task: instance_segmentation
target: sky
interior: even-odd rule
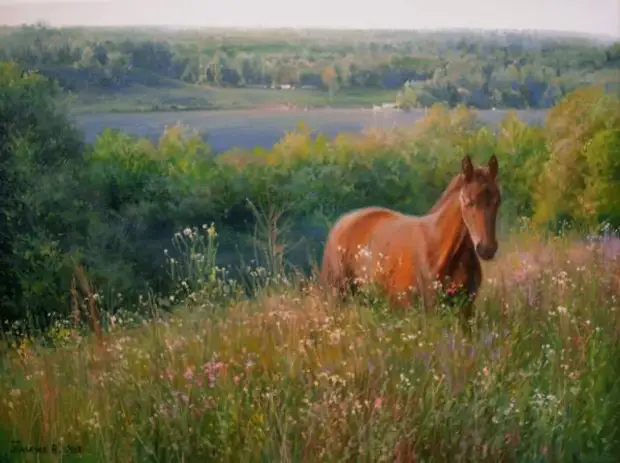
[[[237,27],[305,27],[431,29],[456,28],[502,29],[539,29],[593,34],[620,37],[620,0],[361,0],[311,0],[304,2],[295,0],[0,0],[0,24],[12,25],[43,20],[54,26],[72,25],[155,25]]]

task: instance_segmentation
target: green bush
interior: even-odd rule
[[[614,218],[609,205],[613,197],[597,196],[601,194],[613,194],[613,189],[605,187],[614,183],[613,179],[617,176],[617,141],[614,134],[620,127],[620,100],[617,95],[605,92],[601,86],[593,86],[579,89],[570,94],[555,107],[551,109],[546,122],[545,131],[549,155],[543,167],[537,192],[537,199],[535,219],[541,223],[548,222],[557,223],[558,218],[590,226],[596,223],[597,219],[607,216]]]
[[[2,221],[0,228],[0,301],[2,308],[0,317],[10,319],[63,310],[66,305],[66,296],[60,288],[68,288],[70,259],[76,237],[83,234],[83,219],[79,216],[82,200],[76,193],[80,191],[79,174],[83,166],[81,136],[70,123],[64,110],[56,104],[57,87],[37,74],[23,73],[16,64],[0,62],[0,214]]]
[[[198,135],[187,134],[181,126],[168,127],[157,144],[107,129],[89,147],[80,146],[79,137],[55,102],[55,88],[37,75],[21,75],[17,67],[5,64],[2,68],[2,118],[10,122],[1,126],[3,217],[7,225],[0,230],[2,318],[25,317],[26,311],[61,313],[69,308],[68,295],[76,263],[82,266],[93,289],[104,295],[104,308],[113,312],[136,301],[149,291],[163,297],[176,287],[166,270],[165,248],[174,253],[169,240],[176,230],[214,224],[221,233],[219,264],[236,267],[257,257],[255,251],[263,245],[261,235],[272,233],[267,228],[281,227],[277,238],[293,244],[282,256],[287,265],[308,270],[310,261],[317,258],[330,225],[342,214],[358,207],[380,205],[419,215],[428,212],[458,168],[461,157],[467,153],[483,163],[494,151],[499,158],[503,204],[499,221],[502,232],[517,226],[523,216],[547,225],[567,218],[593,226],[603,221],[618,225],[618,129],[618,97],[596,88],[581,89],[565,98],[550,114],[545,127],[524,124],[514,113],[508,114],[496,132],[480,124],[474,111],[461,106],[452,111],[438,104],[410,128],[341,135],[330,141],[324,135],[313,139],[306,125],[282,138],[272,149],[232,150],[216,157]],[[256,217],[257,210],[268,213],[270,219]]]

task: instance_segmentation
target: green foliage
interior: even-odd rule
[[[141,88],[143,95],[153,88],[165,89],[153,98],[138,98],[130,104],[136,108],[167,109],[200,107],[209,108],[223,106],[219,98],[205,98],[205,92],[194,92],[192,97],[181,95],[170,97],[171,90],[195,91],[194,84],[206,87],[263,89],[264,99],[286,103],[288,98],[306,104],[305,99],[294,95],[304,93],[311,104],[341,104],[348,100],[338,97],[350,90],[363,90],[370,95],[373,89],[389,89],[395,93],[405,85],[401,98],[405,107],[414,104],[428,108],[438,101],[453,106],[460,104],[487,109],[493,107],[526,108],[545,108],[553,105],[578,86],[591,83],[601,83],[618,88],[618,44],[605,45],[597,41],[520,33],[415,32],[303,31],[295,32],[261,31],[259,35],[252,31],[170,31],[141,29],[131,30],[80,30],[25,26],[9,29],[0,38],[0,59],[15,60],[26,67],[38,69],[47,76],[58,80],[64,88],[78,93],[78,100],[99,106],[101,99],[119,95],[118,105],[126,107],[128,95]],[[266,89],[283,85],[304,86],[305,90],[285,91]],[[230,105],[238,105],[244,94],[236,91],[237,97]],[[372,103],[382,103],[378,93]]]
[[[616,95],[607,93],[599,86],[578,89],[550,111],[545,128],[550,158],[544,164],[537,193],[538,203],[535,219],[540,222],[545,222],[559,217],[591,225],[604,216],[618,223],[610,203],[611,197],[599,196],[599,193],[612,193],[614,180],[617,175],[617,143],[615,134],[620,126],[620,99]]]
[[[396,104],[400,108],[406,110],[423,106],[418,94],[412,87],[408,82],[406,82],[403,89],[397,96]]]
[[[584,148],[586,161],[590,175],[586,180],[585,201],[592,206],[591,211],[597,222],[606,222],[615,227],[620,227],[620,189],[620,126],[599,131],[588,143]]]
[[[503,199],[505,213],[509,215],[513,224],[518,217],[532,217],[534,206],[533,192],[538,189],[541,169],[548,157],[545,134],[542,128],[528,125],[519,120],[515,113],[509,113],[500,126],[498,130],[496,153],[503,171],[511,174],[502,176],[502,189],[505,193]]]
[[[0,63],[0,192],[2,225],[0,233],[0,301],[2,305],[2,318],[26,317],[24,310],[45,312],[61,310],[66,301],[58,289],[58,281],[66,281],[66,268],[74,234],[80,234],[80,218],[73,213],[80,199],[71,197],[79,183],[77,179],[82,165],[82,148],[79,135],[69,122],[65,112],[58,106],[53,97],[59,90],[41,75],[25,73],[13,63]]]

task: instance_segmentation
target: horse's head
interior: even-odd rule
[[[498,247],[496,236],[496,220],[501,198],[500,192],[497,184],[498,162],[494,153],[489,160],[487,167],[474,168],[471,159],[467,154],[463,159],[461,176],[463,180],[460,190],[460,201],[463,220],[469,232],[478,255],[482,260],[489,260],[494,257]]]

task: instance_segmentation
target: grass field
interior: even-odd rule
[[[15,348],[3,354],[0,369],[0,456],[10,461],[62,461],[50,449],[64,449],[63,461],[125,461],[312,462],[316,461],[479,462],[616,462],[620,453],[619,298],[619,242],[611,237],[598,245],[575,244],[571,239],[547,239],[527,230],[501,240],[498,261],[484,265],[484,287],[478,299],[473,338],[463,337],[454,316],[444,307],[442,314],[392,314],[380,297],[364,297],[340,307],[314,289],[312,281],[301,288],[294,282],[273,281],[250,300],[234,297],[235,289],[223,280],[214,280],[195,293],[171,315],[159,314],[145,298],[142,309],[157,316],[141,322],[139,316],[120,313],[108,319],[101,336],[86,335],[70,319],[59,322],[49,334],[57,348],[46,347],[41,339],[17,340],[6,334],[4,339]],[[27,445],[47,449],[47,453],[23,453]],[[269,274],[267,269],[255,269],[256,282]],[[91,295],[82,310],[96,303],[97,295]],[[200,239],[190,233],[188,240]]]
[[[365,109],[314,109],[306,111],[265,110],[167,112],[122,114],[115,113],[101,114],[75,114],[74,119],[83,130],[86,141],[91,142],[106,127],[120,129],[134,135],[145,137],[155,141],[161,136],[166,126],[181,123],[200,132],[208,132],[208,142],[216,152],[223,152],[234,147],[251,148],[255,146],[270,147],[281,139],[285,132],[295,130],[301,121],[306,122],[311,129],[331,137],[343,132],[358,132],[364,129],[375,127],[386,129],[409,126],[426,115],[425,110],[414,110],[410,112],[390,111],[375,112]],[[508,112],[507,110],[483,111],[476,112],[482,122],[492,125],[500,123]],[[543,110],[515,111],[521,120],[528,123],[539,123],[543,121],[547,111]]]
[[[79,114],[88,113],[129,112],[148,112],[165,111],[247,109],[267,106],[286,105],[321,107],[329,106],[338,107],[350,107],[369,106],[386,102],[395,102],[397,90],[348,89],[337,92],[330,102],[327,92],[307,89],[284,90],[255,88],[226,88],[191,85],[182,85],[176,81],[168,87],[150,87],[136,85],[120,91],[80,92],[69,99],[72,111]]]

